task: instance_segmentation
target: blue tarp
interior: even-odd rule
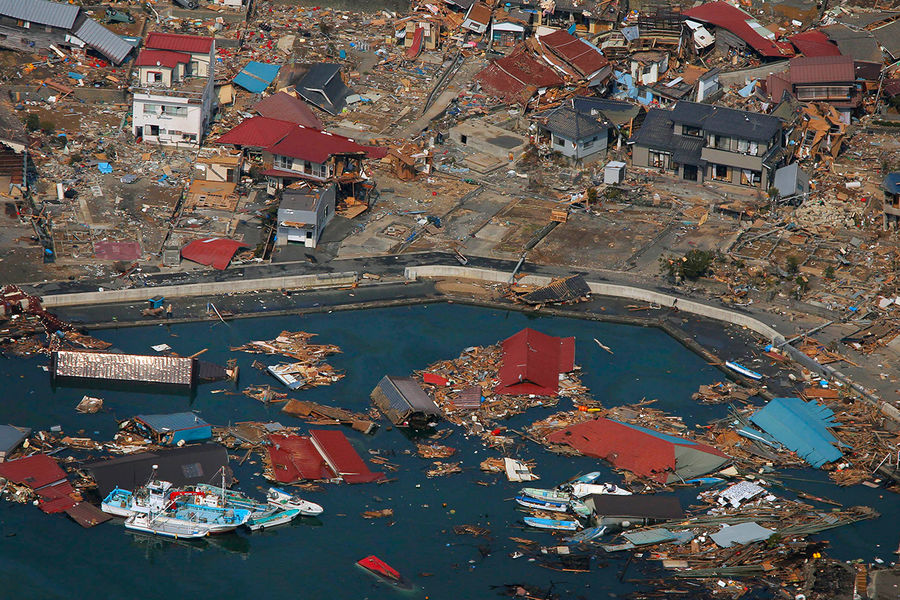
[[[750,421],[784,446],[794,452],[813,467],[819,468],[823,465],[840,459],[844,455],[836,446],[841,444],[827,428],[840,424],[833,420],[834,414],[831,410],[814,402],[804,402],[801,398],[774,398],[767,405],[756,412],[750,417]]]
[[[139,415],[135,417],[135,421],[150,429],[154,433],[165,438],[164,443],[171,445],[177,445],[180,441],[189,442],[206,440],[212,438],[212,427],[193,412],[147,415]]]
[[[102,173],[112,173],[113,169],[111,165],[107,162],[101,162],[97,164],[98,170]]]
[[[250,61],[234,79],[233,83],[253,93],[261,93],[274,81],[277,76],[280,69],[280,65]]]

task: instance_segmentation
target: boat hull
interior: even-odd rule
[[[580,528],[580,524],[576,521],[557,520],[535,517],[526,517],[524,520],[526,524],[534,528],[551,530],[568,531],[576,531]]]

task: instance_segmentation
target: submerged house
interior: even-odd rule
[[[138,415],[133,418],[134,427],[143,434],[148,436],[155,444],[170,446],[181,446],[187,443],[209,440],[212,436],[212,426],[192,412],[146,415]]]
[[[442,414],[439,408],[415,380],[408,377],[400,377],[384,376],[371,393],[371,399],[381,412],[396,426],[422,429],[434,425],[440,418]]]
[[[315,248],[326,226],[335,215],[335,186],[331,184],[320,188],[305,187],[301,188],[288,188],[283,191],[277,214],[277,245],[282,246],[290,242],[296,242],[301,243],[310,248]]]
[[[680,101],[671,111],[656,109],[649,110],[640,130],[631,138],[633,166],[660,169],[688,181],[714,181],[766,190],[771,184],[774,172],[782,158],[782,120],[773,116],[692,102]]]
[[[494,389],[494,393],[509,395],[526,395],[557,396],[559,389],[559,375],[574,370],[574,337],[562,338],[547,335],[532,329],[526,328],[502,342],[502,361],[499,373],[500,382]]]
[[[665,434],[646,428],[605,418],[601,418],[576,424],[550,434],[547,438],[551,443],[568,445],[585,455],[606,460],[615,467],[664,484],[677,483],[716,471],[729,462],[730,458],[714,447],[683,438]]]

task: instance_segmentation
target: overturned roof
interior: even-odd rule
[[[89,464],[84,467],[94,478],[98,485],[100,496],[104,497],[116,487],[129,490],[145,485],[153,472],[154,465],[158,466],[157,477],[176,486],[181,486],[200,483],[222,482],[214,478],[221,468],[226,467],[226,485],[230,485],[233,476],[228,465],[227,449],[220,445],[210,443],[156,451],[139,453]]]
[[[340,113],[346,105],[346,98],[354,92],[346,86],[340,76],[341,65],[329,63],[317,63],[309,66],[307,71],[295,85],[296,91],[309,103],[332,115]]]
[[[574,367],[574,338],[560,338],[547,335],[532,329],[526,328],[502,342],[503,354],[499,375],[500,382],[494,390],[498,394],[521,395],[533,394],[549,396],[556,396],[558,392],[559,374],[572,371]]]
[[[794,55],[794,51],[789,43],[773,41],[774,36],[750,15],[742,10],[724,1],[717,1],[704,4],[684,11],[683,15],[694,20],[724,28],[742,40],[761,55],[767,58],[786,58]]]
[[[664,484],[677,482],[707,474],[718,469],[730,460],[725,454],[710,446],[638,426],[603,418],[576,424],[551,434],[547,438],[551,443],[568,445],[586,455],[606,460],[616,467],[624,469]]]
[[[288,93],[281,91],[262,99],[251,108],[261,116],[289,122],[315,129],[324,129],[324,124],[307,104],[303,100]]]

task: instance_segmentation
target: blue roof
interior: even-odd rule
[[[825,464],[838,460],[842,457],[842,452],[834,445],[841,445],[828,428],[839,424],[833,420],[834,414],[831,410],[814,402],[806,402],[796,398],[774,398],[767,405],[756,412],[750,417],[750,421],[770,435],[787,448],[797,453],[801,458],[814,467],[818,468]]]
[[[885,178],[882,185],[884,190],[892,194],[900,194],[900,172],[890,172]]]
[[[193,412],[150,415],[137,415],[135,418],[143,422],[155,432],[171,431],[175,431],[199,427],[210,426]]]
[[[242,87],[253,93],[261,93],[275,80],[281,67],[280,65],[250,61],[234,79],[233,83]]]
[[[647,434],[662,440],[676,445],[687,446],[697,445],[697,443],[692,440],[669,435],[655,430],[619,421],[610,418],[609,420],[630,428]]]

